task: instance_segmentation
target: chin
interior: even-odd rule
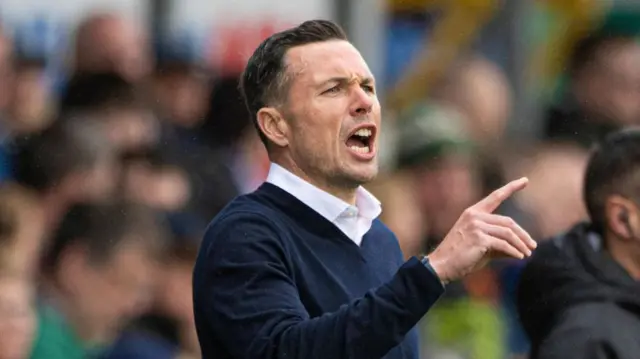
[[[358,166],[355,168],[351,168],[345,172],[346,177],[350,179],[354,184],[361,185],[371,182],[377,177],[379,171],[377,163],[375,164],[369,164],[366,166]]]

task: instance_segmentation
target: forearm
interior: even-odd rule
[[[232,352],[243,358],[262,359],[323,359],[329,357],[337,359],[380,358],[403,341],[405,336],[434,304],[443,292],[443,288],[436,276],[419,261],[414,258],[403,265],[390,281],[350,304],[342,306],[338,311],[313,318],[300,312],[278,309],[290,307],[291,303],[274,304],[258,313],[236,314],[218,317],[219,329],[231,329],[227,342]],[[247,335],[252,337],[240,338],[236,335]]]

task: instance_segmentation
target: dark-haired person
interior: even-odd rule
[[[577,43],[569,60],[567,88],[559,103],[551,107],[546,115],[543,131],[544,139],[558,141],[566,141],[578,144],[588,149],[594,142],[601,140],[604,136],[625,126],[637,124],[640,115],[640,46],[634,37],[604,32],[589,35]]]
[[[43,272],[44,282],[38,310],[38,332],[31,359],[82,359],[99,357],[117,336],[123,325],[143,311],[148,303],[154,284],[156,267],[166,248],[164,230],[157,221],[156,214],[145,208],[132,205],[115,203],[111,204],[77,204],[66,214],[46,251],[43,261]]]
[[[254,192],[236,198],[212,221],[204,238],[194,272],[194,312],[203,358],[300,359],[339,358],[418,358],[418,340],[414,326],[444,292],[443,283],[456,279],[482,266],[492,257],[502,255],[520,258],[530,255],[535,243],[512,219],[490,214],[502,201],[526,185],[526,178],[511,182],[467,210],[437,249],[427,257],[413,258],[404,263],[396,237],[378,218],[382,210],[379,201],[361,186],[374,179],[378,172],[377,153],[380,133],[381,116],[375,81],[365,61],[336,24],[316,19],[268,37],[254,52],[243,74],[241,86],[247,105],[272,162],[267,181]]]
[[[82,19],[75,30],[72,53],[71,73],[96,73],[108,71],[116,73],[129,81],[140,82],[148,76],[152,65],[150,48],[147,35],[143,30],[141,24],[119,13],[106,10],[95,12]]]
[[[106,126],[108,138],[119,151],[126,152],[143,151],[158,144],[160,133],[160,126],[141,91],[139,86],[112,72],[77,73],[69,81],[60,101],[60,111],[65,119],[78,114],[98,119]]]
[[[518,293],[518,309],[522,323],[532,343],[532,359],[556,359],[564,358],[587,359],[626,359],[637,358],[640,351],[640,129],[634,128],[611,134],[592,152],[584,178],[584,197],[591,221],[578,224],[566,233],[551,239],[540,246],[522,273]]]
[[[118,166],[114,150],[104,135],[104,128],[91,118],[83,117],[75,120],[62,119],[42,133],[12,142],[13,177],[15,182],[35,192],[45,213],[46,231],[53,231],[59,220],[65,213],[69,207],[78,202],[106,199],[114,193]]]

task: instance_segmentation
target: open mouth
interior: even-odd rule
[[[347,139],[346,144],[348,148],[357,153],[366,154],[373,152],[373,137],[375,133],[375,127],[364,127],[357,130]]]

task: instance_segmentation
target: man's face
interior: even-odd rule
[[[107,126],[107,137],[116,150],[120,152],[134,151],[144,149],[151,147],[157,143],[159,138],[159,127],[156,119],[151,112],[145,109],[121,107],[114,108],[110,111],[104,111],[101,115]]]
[[[585,95],[582,104],[590,110],[622,125],[636,124],[640,115],[640,46],[632,42],[605,45],[596,58],[596,63],[591,67],[591,71],[586,73],[579,85],[583,87],[582,91]]]
[[[480,198],[480,187],[475,169],[471,157],[462,153],[449,153],[441,155],[438,160],[427,165],[416,169],[415,175],[417,194],[423,212],[429,223],[429,230],[436,236],[444,235],[450,228],[464,210]]]
[[[112,339],[127,321],[140,314],[148,306],[155,279],[155,263],[149,259],[147,250],[139,243],[130,243],[122,246],[107,263],[100,265],[90,264],[87,259],[83,260],[79,272],[74,281],[74,305],[82,321],[82,330],[89,340],[100,342],[106,342]]]
[[[145,37],[136,25],[126,19],[112,16],[101,17],[97,18],[87,27],[83,29],[85,33],[79,34],[80,50],[76,55],[77,67],[82,70],[95,71],[113,70],[131,81],[141,80],[150,70],[150,61]],[[100,44],[97,48],[94,44]]]
[[[287,123],[286,146],[288,154],[304,174],[321,185],[338,188],[356,186],[374,179],[378,172],[377,143],[381,120],[380,107],[375,91],[374,79],[366,63],[357,50],[348,41],[329,41],[292,48],[287,54],[285,60],[288,74],[291,78],[287,101],[282,112]]]
[[[113,156],[107,155],[98,159],[94,166],[88,170],[83,172],[80,177],[81,179],[80,186],[76,187],[76,191],[75,195],[79,197],[78,200],[100,200],[107,199],[114,194],[116,183],[116,179],[120,172],[120,165]]]

